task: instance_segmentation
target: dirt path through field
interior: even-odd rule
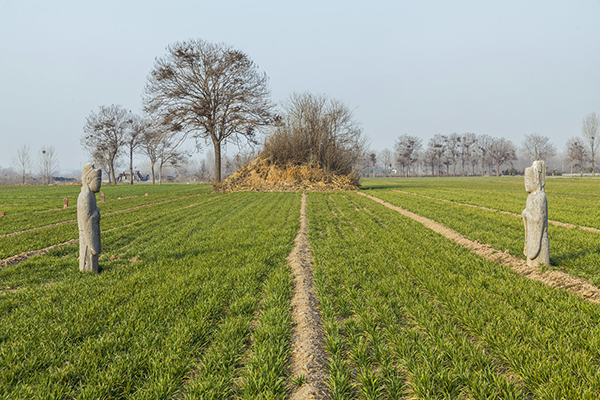
[[[288,258],[294,277],[294,295],[292,299],[292,313],[294,324],[292,343],[292,352],[291,363],[292,375],[297,378],[304,375],[304,384],[294,390],[290,399],[327,399],[331,397],[326,384],[328,375],[325,370],[326,360],[323,323],[313,282],[312,250],[307,236],[308,232],[308,221],[306,216],[307,196],[304,192],[302,196],[300,223],[300,228],[295,240],[295,246]]]
[[[454,204],[483,210],[490,211],[513,216],[521,218],[521,214],[514,213],[475,205],[464,203],[457,202],[416,193],[403,191],[392,189],[392,191],[404,194],[412,195],[431,199]],[[600,233],[600,229],[595,228],[591,227],[582,226],[578,226],[571,224],[557,221],[549,220],[548,223],[553,225],[571,229],[572,228],[577,228],[579,229],[597,233]]]
[[[589,301],[600,304],[600,288],[590,284],[587,280],[569,275],[561,271],[543,271],[538,268],[528,266],[525,261],[506,252],[502,252],[486,244],[479,243],[471,240],[457,232],[432,220],[393,205],[373,196],[361,192],[357,192],[358,194],[366,197],[402,214],[403,215],[421,223],[428,228],[438,233],[483,257],[509,267],[521,275],[533,280],[539,281],[551,286],[561,288],[572,292],[580,296]]]

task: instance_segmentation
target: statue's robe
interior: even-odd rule
[[[527,258],[527,264],[531,266],[536,266],[539,264],[550,265],[549,252],[548,225],[548,210],[547,199],[543,190],[533,192],[527,196],[526,209],[522,212],[525,228],[525,243],[524,254]]]
[[[100,211],[97,206],[95,194],[88,188],[83,186],[77,202],[77,213],[79,233],[79,246],[80,250],[79,259],[79,269],[82,271],[91,271],[98,272],[98,256],[101,252],[100,229]]]

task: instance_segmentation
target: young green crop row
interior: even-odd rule
[[[103,232],[130,224],[134,224],[140,227],[148,221],[154,220],[155,216],[170,212],[196,204],[208,203],[214,200],[218,195],[207,194],[202,196],[194,195],[166,200],[156,204],[149,204],[141,208],[136,208],[106,212],[101,207],[101,228]],[[0,260],[18,254],[29,251],[37,250],[78,238],[78,227],[76,219],[66,223],[54,226],[50,226],[16,235],[4,237],[0,237]]]
[[[600,328],[597,323],[600,313],[598,307],[562,290],[554,289],[519,276],[503,266],[485,260],[417,223],[366,198],[353,194],[310,194],[308,208],[310,239],[315,259],[315,280],[325,324],[327,348],[331,355],[329,360],[330,386],[334,398],[380,399],[385,398],[442,398],[503,399],[529,398],[552,399],[563,398],[594,399],[600,397]]]
[[[290,313],[291,279],[286,259],[298,228],[300,195],[291,193],[240,193],[226,196],[207,196],[206,200],[190,207],[174,207],[174,201],[169,209],[157,209],[141,223],[131,216],[131,224],[103,234],[103,253],[100,263],[101,273],[97,275],[78,272],[77,246],[67,246],[0,271],[0,356],[0,398],[192,398],[255,397],[283,398],[287,392],[291,323]]]
[[[527,196],[524,186],[524,177],[485,178],[470,177],[468,178],[418,179],[377,179],[365,180],[364,185],[368,187],[393,189],[479,206],[520,214],[524,209]],[[548,178],[545,189],[549,205],[549,219],[571,224],[592,227],[600,229],[600,214],[595,211],[600,201],[600,181],[584,179]]]
[[[440,201],[396,192],[388,190],[369,191],[374,196],[440,223],[464,235],[473,240],[488,244],[501,251],[508,249],[511,254],[523,258],[524,230],[522,219],[517,217]],[[600,285],[600,255],[598,248],[600,237],[598,233],[571,228],[549,225],[548,229],[550,241],[550,260],[553,268],[557,268],[576,276],[588,279],[593,285]]]
[[[37,186],[23,186],[10,189],[0,187],[0,210],[7,214],[0,219],[0,236],[11,233],[72,220],[77,218],[77,200],[80,190],[80,186],[47,187]],[[211,191],[213,187],[206,185],[179,185],[124,185],[103,187],[102,190],[105,194],[105,203],[100,203],[100,194],[97,194],[97,201],[102,213],[107,213],[139,206],[207,193]],[[63,197],[68,197],[69,207],[64,210],[63,206]],[[16,193],[9,191],[14,189]]]

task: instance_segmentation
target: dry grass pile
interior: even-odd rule
[[[214,185],[215,192],[256,191],[318,191],[341,190],[356,190],[360,187],[358,177],[353,174],[341,176],[329,173],[320,168],[307,165],[294,165],[280,166],[260,156],[248,165],[241,168],[219,184]]]

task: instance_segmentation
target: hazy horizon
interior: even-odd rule
[[[77,170],[88,158],[79,143],[86,116],[101,105],[119,104],[140,113],[141,93],[155,58],[163,56],[168,43],[195,38],[224,43],[246,52],[269,77],[273,101],[279,102],[298,90],[335,97],[352,107],[374,149],[392,148],[397,137],[403,134],[418,135],[425,142],[436,133],[469,132],[507,138],[520,146],[524,134],[537,133],[549,137],[561,153],[568,137],[580,136],[582,118],[591,112],[600,112],[599,94],[600,49],[599,1],[557,2],[506,2],[490,4],[473,1],[402,4],[391,2],[308,2],[292,5],[271,1],[250,4],[242,1],[205,4],[187,1],[123,3],[110,1],[101,5],[71,1],[52,2],[0,0],[0,31],[2,35],[0,73],[0,167],[8,167],[20,146],[30,144],[33,154],[43,145],[55,146],[62,171]]]

